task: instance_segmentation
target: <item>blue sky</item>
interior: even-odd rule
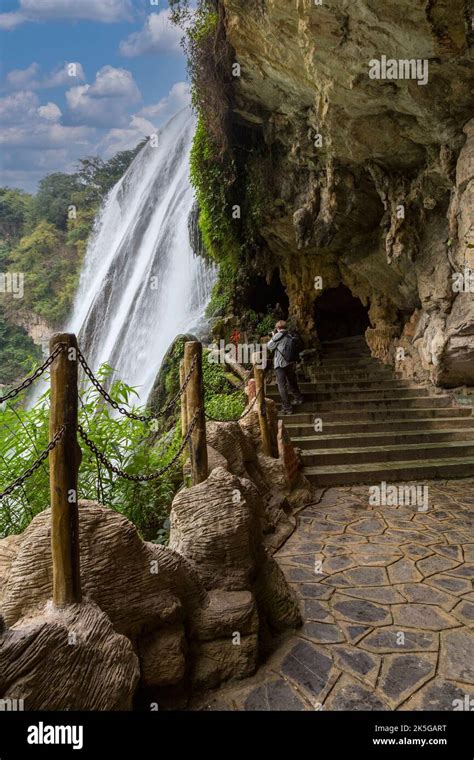
[[[182,33],[169,23],[167,0],[64,0],[0,0],[0,184],[33,191],[41,177],[54,171],[74,171],[78,157],[98,154],[106,158],[121,150],[133,147],[144,137],[154,132],[189,101],[185,58],[179,44]]]

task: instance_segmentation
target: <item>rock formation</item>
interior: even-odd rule
[[[184,705],[187,696],[197,689],[209,689],[230,678],[242,678],[254,672],[273,635],[301,624],[297,603],[264,542],[264,531],[278,533],[278,523],[283,523],[282,538],[293,529],[285,493],[293,491],[284,477],[284,462],[272,459],[273,484],[266,480],[269,464],[237,423],[210,423],[209,440],[217,458],[205,482],[182,490],[175,496],[170,517],[171,529],[169,547],[143,541],[132,524],[120,514],[91,501],[79,502],[79,533],[83,602],[60,610],[52,606],[52,565],[49,508],[35,517],[23,534],[0,540],[0,698],[25,699],[25,709],[130,709],[140,694],[165,706],[178,697]],[[302,489],[298,495],[307,499],[310,491]],[[275,501],[286,509],[275,509]]]
[[[429,378],[434,383],[450,387],[474,383],[474,277],[468,277],[474,266],[474,81],[472,9],[468,0],[413,3],[330,0],[260,0],[219,0],[223,30],[241,73],[234,80],[230,119],[233,125],[231,146],[236,156],[252,146],[250,161],[264,166],[266,203],[258,231],[261,241],[257,264],[268,277],[277,268],[290,300],[290,314],[310,340],[314,341],[316,301],[322,290],[314,290],[315,277],[322,277],[323,291],[344,284],[369,308],[370,327],[366,337],[374,355],[394,364],[406,375]],[[383,68],[383,59],[397,63],[394,69]],[[385,78],[376,79],[377,63]],[[206,109],[205,93],[201,94],[201,108]]]

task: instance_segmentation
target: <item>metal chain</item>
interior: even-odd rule
[[[31,386],[33,382],[41,376],[52,363],[54,360],[66,347],[66,343],[59,343],[52,353],[40,367],[38,367],[32,375],[28,377],[17,387],[8,392],[4,397],[0,397],[0,404],[10,399],[15,397],[23,390]]]
[[[177,393],[169,403],[161,410],[155,414],[151,415],[138,415],[131,412],[114,400],[100,382],[94,375],[87,363],[85,358],[80,350],[78,350],[78,359],[86,375],[94,386],[106,401],[115,409],[120,413],[126,416],[130,419],[143,422],[150,422],[164,415],[171,410],[185,390],[190,380],[192,374],[196,365],[197,357],[195,354],[188,373],[182,385]]]
[[[106,468],[120,477],[133,482],[146,482],[154,480],[160,477],[175,464],[183,452],[185,447],[191,436],[200,413],[200,408],[196,412],[180,447],[169,463],[156,472],[149,475],[132,475],[125,472],[110,462],[103,453],[99,451],[97,447],[88,437],[81,425],[78,425],[78,430],[81,437],[89,448]]]
[[[50,453],[57,445],[63,437],[65,430],[65,426],[62,426],[56,433],[52,440],[34,463],[28,468],[23,475],[18,478],[4,491],[0,495],[0,500],[12,493],[15,489],[23,484],[41,465],[48,457]]]
[[[217,422],[237,422],[245,418],[252,410],[262,390],[260,389],[253,400],[249,407],[237,418],[226,418],[228,419],[222,418],[217,418],[210,416],[206,411],[205,413],[206,419],[210,421]]]

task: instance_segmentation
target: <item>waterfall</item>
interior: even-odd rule
[[[110,192],[98,216],[85,258],[71,318],[66,331],[78,334],[80,345],[93,372],[105,361],[116,370],[116,377],[137,388],[142,404],[146,401],[167,348],[179,333],[198,330],[204,319],[204,312],[215,277],[214,269],[194,253],[190,238],[193,228],[193,193],[189,180],[189,156],[195,124],[191,109],[185,108],[173,117],[159,133],[157,148],[148,142],[136,157],[123,177]]]

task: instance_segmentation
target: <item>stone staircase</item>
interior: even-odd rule
[[[363,336],[323,344],[323,361],[317,372],[317,383],[300,383],[305,401],[301,406],[295,406],[293,415],[284,417],[286,427],[295,445],[301,449],[305,475],[316,485],[326,486],[428,479],[474,477],[474,419],[472,407],[457,406],[450,395],[429,385],[423,386],[396,377],[393,370],[372,357]],[[276,385],[269,385],[267,395],[280,403]],[[315,433],[314,422],[316,417],[322,420],[323,430]]]

